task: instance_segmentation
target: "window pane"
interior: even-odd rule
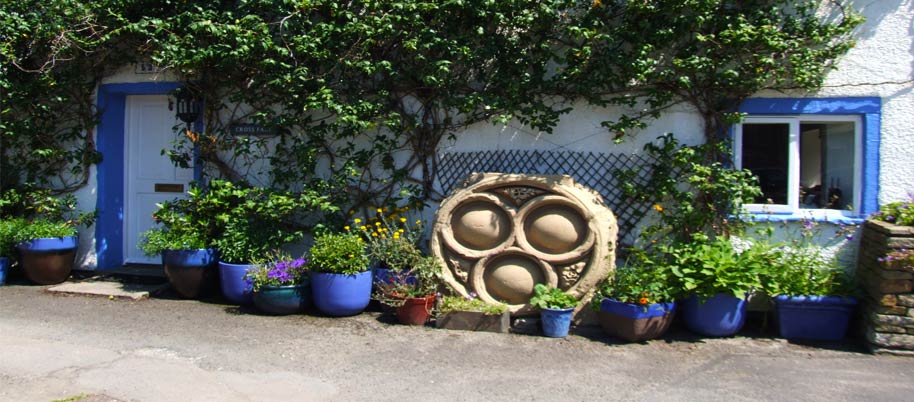
[[[770,124],[766,123],[743,123],[742,128],[742,168],[747,169],[758,176],[763,195],[756,198],[755,203],[781,204],[787,204],[788,165],[789,139],[789,124],[785,123]]]
[[[807,208],[847,209],[852,206],[853,196],[855,190],[854,175],[855,141],[854,124],[850,122],[828,122],[824,123],[801,123],[800,158],[801,162],[800,181],[800,207]]]

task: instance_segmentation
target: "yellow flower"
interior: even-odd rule
[[[415,223],[416,225],[420,225],[421,224],[421,220],[416,220]]]
[[[350,226],[344,226],[344,230],[347,231],[351,230],[350,229]]]
[[[401,236],[397,233],[394,233],[393,235],[393,239],[399,239],[400,237]]]
[[[404,223],[408,220],[404,217],[401,217],[400,220],[401,223]]]
[[[600,0],[593,0],[593,6],[594,8],[598,7],[602,7],[603,5],[602,1]]]
[[[402,229],[402,228],[397,231],[400,233],[405,233],[405,229]]]
[[[361,219],[357,218],[355,218],[354,220],[354,224],[355,223],[357,224],[361,222]]]
[[[663,207],[661,205],[657,204],[656,203],[653,207],[656,211],[661,212],[663,211]]]
[[[362,225],[361,227],[360,225],[360,230],[364,231],[368,228],[364,225]]]
[[[384,211],[380,208],[378,208],[377,207],[376,212],[380,214],[381,213]]]
[[[372,237],[376,237],[379,235],[376,233],[372,233],[371,235]]]
[[[349,254],[348,257],[350,258],[354,258],[354,255],[353,254]]]
[[[382,224],[380,222],[376,222],[375,224],[376,226],[380,226]]]

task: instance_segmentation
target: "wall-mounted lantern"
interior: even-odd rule
[[[185,87],[178,89],[175,94],[176,102],[176,116],[188,125],[188,127],[199,118],[201,111],[201,103],[190,90]]]

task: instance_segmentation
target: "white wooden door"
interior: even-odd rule
[[[167,97],[163,95],[138,95],[128,96],[126,104],[125,135],[125,165],[124,246],[125,263],[142,263],[158,264],[162,261],[158,256],[151,257],[145,256],[137,246],[140,234],[155,225],[152,215],[156,208],[157,203],[185,196],[190,182],[193,178],[193,169],[182,169],[175,166],[166,155],[162,155],[162,150],[171,148],[174,140],[183,133],[183,123],[176,119],[174,112],[169,110]],[[180,124],[181,128],[175,129]]]

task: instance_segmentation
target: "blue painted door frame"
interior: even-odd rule
[[[97,264],[98,269],[109,269],[121,266],[124,260],[124,225],[125,213],[124,209],[125,191],[125,126],[126,98],[130,95],[164,95],[172,92],[182,84],[175,82],[148,82],[144,83],[121,83],[100,85],[98,92],[97,105],[101,112],[96,134],[97,150],[102,154],[102,160],[97,166],[97,197],[96,206],[98,213],[95,235],[96,242]],[[195,163],[195,179],[199,179],[201,171]]]

